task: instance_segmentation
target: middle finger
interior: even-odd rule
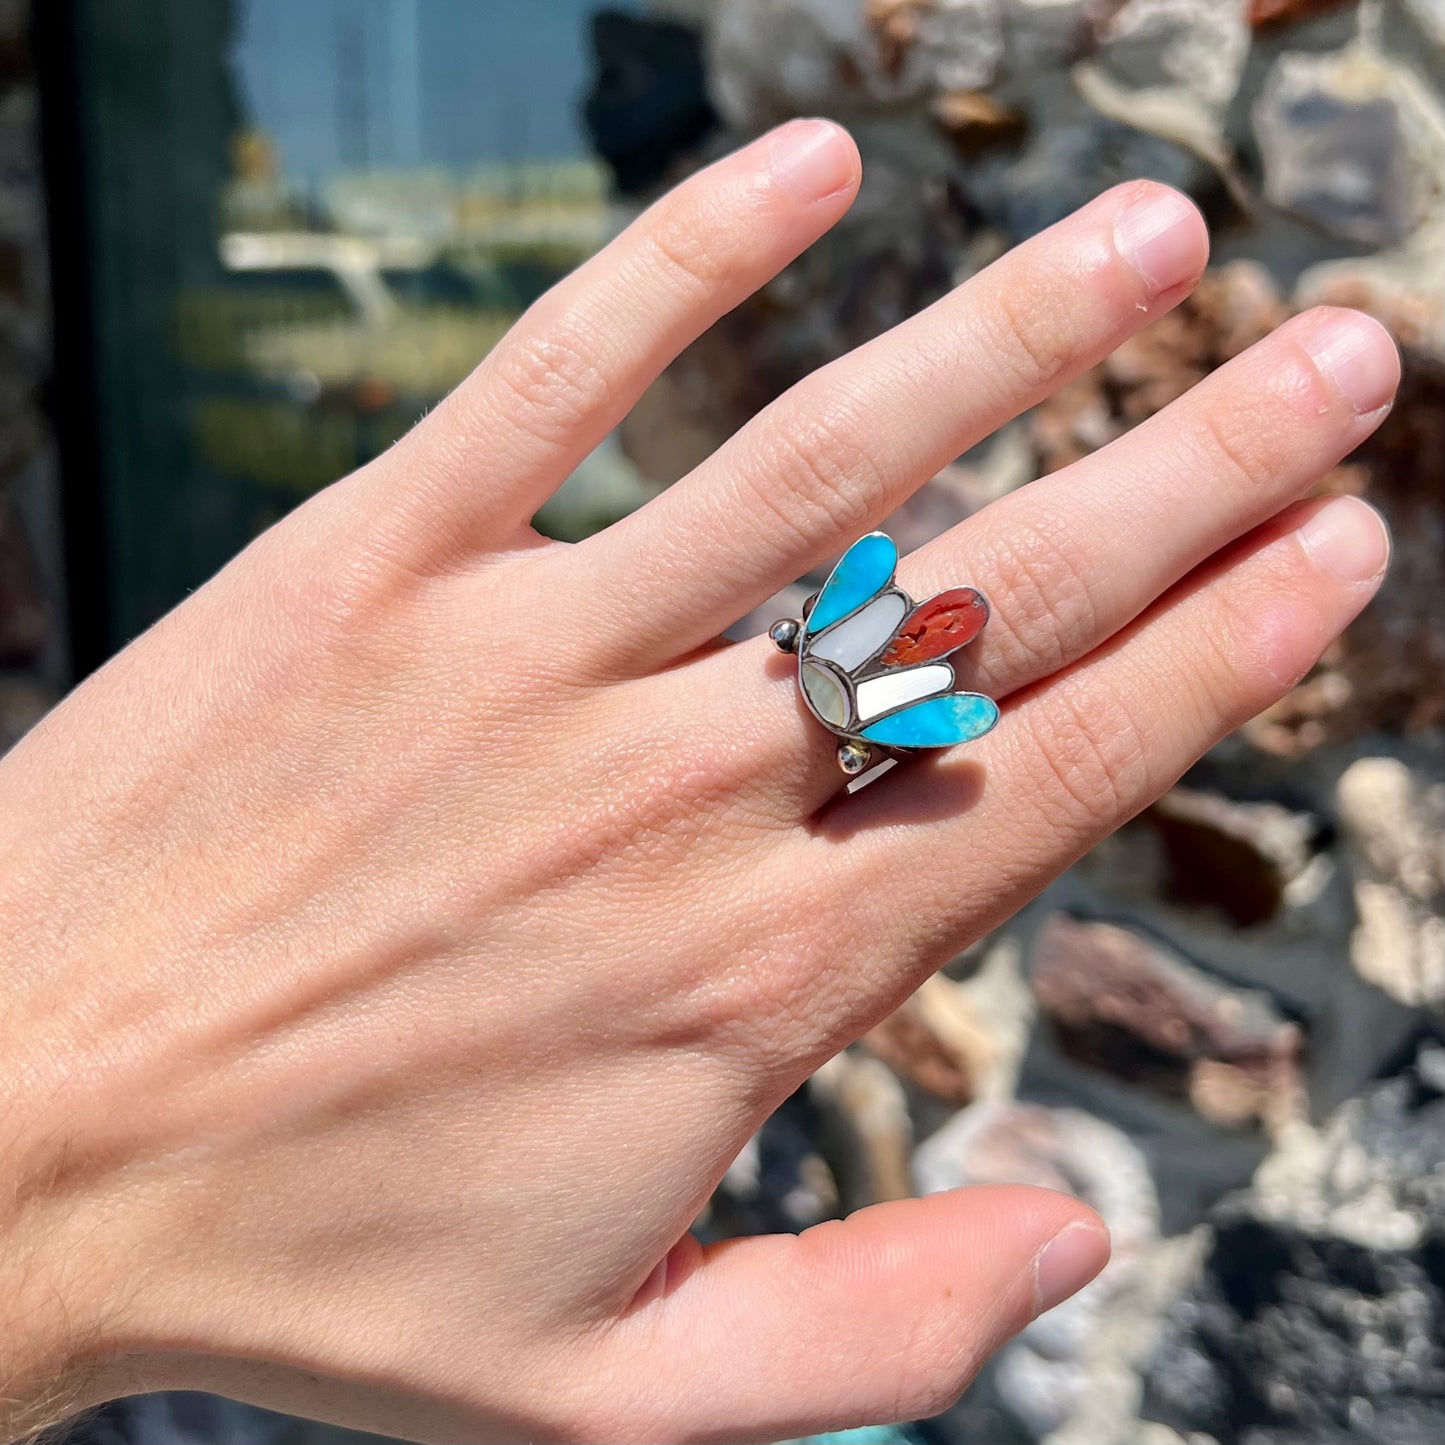
[[[685,655],[887,515],[943,465],[1104,356],[1136,330],[1183,298],[1204,268],[1208,242],[1202,219],[1187,198],[1153,182],[1120,186],[1015,250],[913,319],[814,373],[776,401],[690,475],[634,514],[587,542],[596,617],[612,619],[612,636],[594,639],[594,659],[619,670],[643,672]]]

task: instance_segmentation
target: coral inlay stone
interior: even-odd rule
[[[871,533],[861,538],[850,547],[835,567],[806,621],[806,629],[810,634],[819,632],[856,610],[887,586],[892,578],[898,561],[897,549],[891,538],[882,533]]]
[[[981,630],[988,619],[988,606],[981,594],[973,588],[954,588],[939,594],[916,608],[904,621],[897,635],[880,659],[883,666],[899,666],[919,663],[944,656],[971,641]]]

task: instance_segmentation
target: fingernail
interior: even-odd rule
[[[1120,254],[1143,277],[1151,296],[1158,295],[1199,275],[1207,259],[1207,237],[1200,213],[1185,197],[1169,189],[1152,189],[1117,215],[1114,222],[1115,244]]]
[[[1371,506],[1353,497],[1337,497],[1318,509],[1301,525],[1296,534],[1301,545],[1318,567],[1339,580],[1353,584],[1372,582],[1382,576],[1388,564],[1390,549],[1389,536],[1382,518]]]
[[[816,201],[838,193],[855,179],[856,164],[853,148],[841,128],[827,121],[811,119],[791,122],[775,134],[769,161],[777,181],[805,201]]]
[[[1107,1232],[1101,1225],[1076,1222],[1067,1226],[1040,1250],[1034,1259],[1035,1315],[1041,1314],[1068,1299],[1097,1275],[1109,1258],[1110,1244]]]
[[[1358,414],[1377,411],[1391,400],[1398,384],[1400,368],[1398,351],[1389,333],[1380,323],[1361,313],[1345,311],[1331,314],[1306,337],[1306,344],[1320,370],[1333,381]]]

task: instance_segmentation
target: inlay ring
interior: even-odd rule
[[[999,721],[998,704],[982,694],[954,690],[955,673],[947,658],[979,635],[989,618],[989,605],[983,594],[971,587],[954,587],[916,606],[895,581],[898,548],[888,535],[874,531],[855,542],[835,566],[823,588],[803,606],[803,618],[778,620],[768,635],[782,652],[796,655],[798,688],[810,713],[840,740],[836,754],[842,772],[856,778],[879,757],[952,746],[984,735]]]

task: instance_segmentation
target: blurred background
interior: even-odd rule
[[[1299,308],[1322,300],[1364,307],[1393,329],[1406,360],[1395,414],[1325,485],[1370,496],[1395,529],[1395,570],[1378,600],[1309,678],[999,932],[983,940],[787,1102],[738,1160],[697,1228],[706,1237],[801,1228],[871,1202],[978,1181],[1021,1180],[1075,1191],[1105,1215],[1117,1254],[1097,1283],[1025,1332],[947,1415],[846,1439],[967,1445],[1407,1445],[1440,1439],[1445,1417],[1445,1007],[1445,0],[669,0],[0,0],[0,749],[75,683],[301,499],[383,448],[466,373],[532,299],[682,175],[781,119],[823,113],[851,126],[866,159],[862,197],[838,230],[688,351],[538,518],[550,534],[578,539],[655,495],[800,375],[913,312],[1014,244],[1123,178],[1152,176],[1188,190],[1212,221],[1216,260],[1192,301],[923,487],[889,528],[910,549],[1004,493],[1116,437]],[[96,1445],[356,1439],[195,1395],[120,1402],[67,1434]],[[807,584],[739,625],[739,632],[795,610]]]

